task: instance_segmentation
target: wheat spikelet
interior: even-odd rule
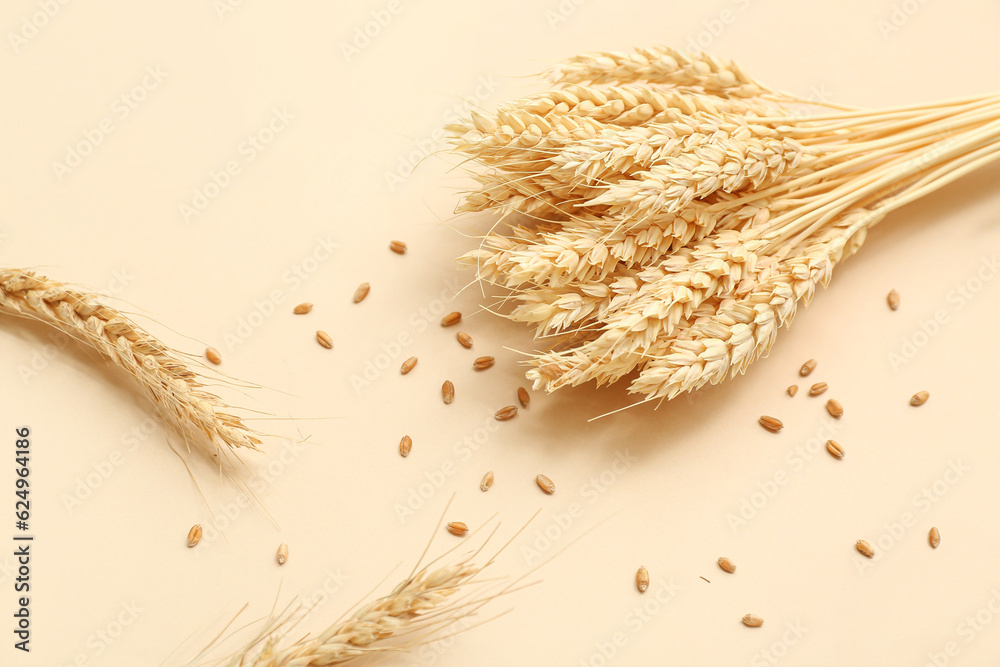
[[[85,343],[127,374],[139,385],[162,413],[173,421],[182,432],[195,434],[199,443],[210,453],[219,453],[220,449],[257,448],[260,442],[237,416],[227,413],[219,399],[206,391],[198,375],[171,350],[115,309],[101,304],[96,296],[23,270],[4,269],[0,271],[0,312],[41,321]]]
[[[634,53],[606,52],[585,53],[567,59],[550,68],[544,75],[549,81],[559,84],[594,84],[646,82],[696,88],[717,95],[735,97],[755,97],[767,92],[765,88],[751,79],[737,64],[720,60],[703,53],[688,55],[665,46],[658,46],[650,48],[636,49]]]

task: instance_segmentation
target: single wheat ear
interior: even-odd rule
[[[414,570],[385,596],[366,602],[325,629],[305,636],[290,637],[291,631],[311,609],[294,603],[279,613],[272,614],[251,640],[233,655],[199,661],[215,648],[212,644],[202,650],[193,663],[218,667],[298,667],[341,665],[366,656],[380,653],[383,658],[416,648],[433,640],[436,632],[442,639],[472,627],[470,620],[490,601],[512,592],[523,577],[509,581],[506,577],[480,581],[479,576],[511,542],[513,538],[490,557],[483,556],[484,561],[477,565],[472,560],[480,556],[498,528],[494,527],[481,544],[465,555],[450,558],[451,562],[441,562],[454,552],[454,548],[424,564],[427,549]],[[478,531],[470,531],[469,539]]]
[[[91,347],[133,379],[166,417],[185,435],[196,435],[194,439],[209,454],[215,455],[221,447],[233,450],[244,448],[256,450],[261,443],[239,417],[226,412],[227,408],[218,397],[205,391],[200,376],[176,353],[117,310],[100,303],[97,295],[53,281],[25,270],[3,269],[0,273],[0,312],[44,322]]]

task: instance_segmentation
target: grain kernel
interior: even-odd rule
[[[281,543],[276,553],[276,560],[279,565],[283,565],[287,561],[288,557],[288,545],[285,543]]]
[[[462,317],[460,312],[452,312],[443,317],[441,321],[441,326],[446,327],[454,325],[461,321]]]
[[[456,335],[456,338],[460,345],[467,349],[471,348],[473,344],[473,340],[471,336],[464,332],[459,331]]]
[[[734,573],[736,568],[735,564],[727,557],[720,557],[717,562],[720,568],[724,571],[728,573]]]
[[[829,399],[826,404],[826,408],[829,414],[833,417],[838,419],[843,416],[844,412],[842,405],[835,399]]]
[[[222,360],[221,355],[217,349],[213,347],[208,347],[205,352],[205,356],[212,364],[217,365],[221,364]]]
[[[820,382],[812,385],[809,390],[809,395],[813,397],[817,396],[827,391],[828,387],[827,382]]]
[[[457,536],[465,536],[468,532],[468,528],[466,524],[462,522],[451,522],[447,524],[447,529],[450,534]]]
[[[313,307],[312,303],[305,302],[298,305],[294,307],[293,312],[295,314],[301,315],[302,314],[307,314],[311,311]]]
[[[874,550],[868,542],[864,540],[857,540],[856,547],[857,551],[867,558],[872,559],[874,556]]]
[[[930,546],[935,549],[939,546],[941,537],[938,527],[932,527],[929,532],[928,539]]]
[[[637,571],[636,576],[636,585],[639,592],[643,593],[648,589],[649,583],[649,574],[647,568],[644,566],[640,566]]]
[[[197,545],[202,537],[203,533],[203,527],[199,524],[195,524],[189,531],[187,538],[187,546],[190,548]]]
[[[370,284],[366,282],[359,284],[356,290],[353,297],[353,303],[359,303],[365,299],[368,295],[370,291]]]
[[[783,423],[779,419],[768,416],[760,416],[759,422],[765,429],[773,433],[780,431],[783,427]]]
[[[526,408],[530,405],[530,395],[527,390],[523,387],[519,387],[517,391],[517,397],[521,407]]]
[[[485,492],[489,490],[493,484],[494,480],[494,474],[492,471],[488,471],[483,477],[480,484],[480,491]]]
[[[446,380],[442,386],[442,399],[445,404],[450,404],[453,402],[455,394],[455,389],[454,384],[450,381]]]
[[[920,406],[924,404],[929,398],[929,392],[925,391],[920,391],[913,395],[910,400],[910,404],[913,406]]]
[[[506,406],[497,411],[494,416],[497,421],[508,421],[514,418],[517,414],[518,410],[517,406],[509,405],[511,406]]]
[[[899,308],[900,304],[900,294],[896,289],[892,289],[887,296],[887,302],[891,310],[895,311]]]
[[[826,443],[826,449],[834,458],[839,459],[843,459],[845,455],[845,452],[843,448],[840,444],[833,440],[828,440]]]
[[[332,339],[329,334],[324,331],[317,331],[316,336],[317,342],[323,347],[327,349],[333,349],[333,343]]]
[[[418,360],[416,356],[406,359],[402,364],[400,370],[401,374],[404,375],[408,374],[417,364]]]
[[[404,242],[396,240],[391,241],[389,248],[393,252],[401,255],[406,253],[407,249],[407,244]]]
[[[797,394],[798,388],[798,386],[793,384],[789,386],[786,390],[786,392],[789,396],[793,397]]]
[[[817,361],[814,359],[810,359],[802,365],[799,372],[801,376],[808,376],[815,369],[817,365]]]
[[[545,475],[539,474],[536,478],[536,482],[540,489],[544,492],[549,495],[553,494],[555,490],[555,486],[553,482]]]
[[[495,361],[494,357],[490,356],[483,356],[475,359],[473,365],[475,370],[480,371],[485,370],[490,368],[494,365]]]
[[[399,451],[400,455],[404,458],[408,456],[412,448],[412,440],[410,436],[404,435],[399,444]]]
[[[764,622],[762,618],[758,616],[751,614],[746,614],[742,619],[743,624],[748,627],[761,627]]]

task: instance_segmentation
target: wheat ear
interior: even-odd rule
[[[100,303],[96,295],[53,281],[25,270],[3,268],[0,272],[0,312],[41,321],[88,345],[132,378],[142,388],[158,409],[186,434],[194,432],[197,441],[211,454],[221,449],[256,448],[262,442],[255,437],[239,417],[229,414],[220,400],[203,389],[204,385],[198,375],[173,351],[118,311]]]

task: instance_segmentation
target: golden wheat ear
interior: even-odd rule
[[[3,268],[0,272],[0,312],[43,322],[87,345],[123,371],[139,385],[161,413],[190,441],[196,442],[208,455],[219,454],[223,448],[226,454],[243,448],[257,450],[261,441],[218,397],[206,391],[201,377],[174,351],[144,330],[121,312],[100,302],[97,295],[50,280],[31,271]]]

